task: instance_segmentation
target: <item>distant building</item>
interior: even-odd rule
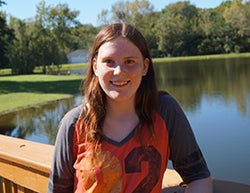
[[[84,49],[80,49],[76,50],[67,54],[68,63],[72,63],[70,64],[77,63],[84,63],[88,61],[89,53],[89,51]]]

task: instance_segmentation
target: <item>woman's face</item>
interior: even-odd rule
[[[127,39],[122,37],[119,37],[111,41],[105,43],[99,48],[98,55],[93,61],[93,69],[95,74],[98,78],[100,85],[106,94],[107,96],[107,101],[111,100],[126,102],[130,101],[134,102],[135,95],[138,88],[142,80],[142,76],[146,75],[148,68],[149,62],[148,58],[144,59],[140,51],[132,42]]]

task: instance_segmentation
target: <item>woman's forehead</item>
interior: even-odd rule
[[[101,55],[105,55],[109,54],[111,55],[116,54],[120,54],[135,55],[135,56],[139,54],[141,55],[141,53],[139,49],[129,40],[127,38],[121,37],[119,37],[107,42],[106,42],[100,46],[98,54],[99,53]]]

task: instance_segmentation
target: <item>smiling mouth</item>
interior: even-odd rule
[[[110,81],[112,85],[117,86],[123,86],[127,85],[130,81]]]

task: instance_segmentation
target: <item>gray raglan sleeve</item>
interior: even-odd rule
[[[73,192],[74,184],[74,171],[73,166],[74,162],[73,151],[73,143],[75,124],[79,116],[80,111],[80,107],[76,107],[67,113],[60,122],[58,131],[55,144],[54,155],[50,173],[48,188],[48,193],[71,193]]]
[[[180,174],[182,178],[185,183],[189,183],[195,180],[205,178],[211,176],[205,160],[195,138],[194,134],[188,120],[180,106],[174,98],[168,94],[162,94],[159,98],[159,112],[164,119],[166,123],[169,135],[170,159],[172,161],[174,169]]]

